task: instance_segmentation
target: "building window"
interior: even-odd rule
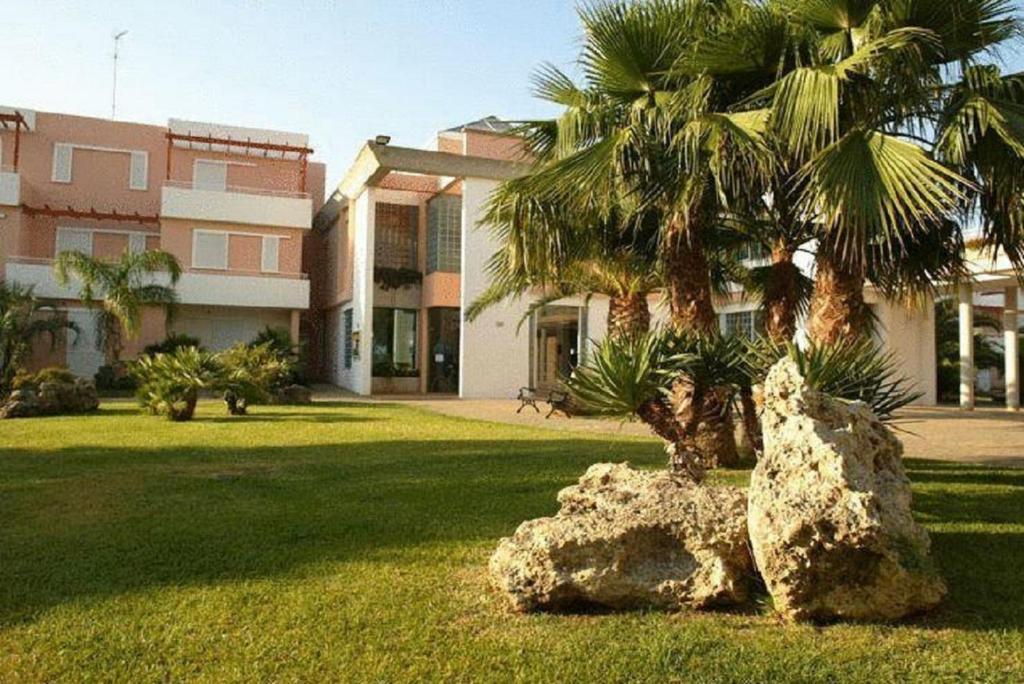
[[[78,252],[91,256],[93,252],[93,238],[92,231],[84,229],[62,228],[58,228],[56,235],[56,244],[55,253],[59,254],[63,252]]]
[[[771,255],[769,251],[763,244],[755,242],[746,242],[739,248],[738,257],[739,261],[762,261],[770,258]]]
[[[227,163],[219,161],[203,160],[196,160],[194,163],[193,174],[193,189],[200,190],[225,191],[227,187]]]
[[[130,165],[129,188],[132,190],[139,190],[143,191],[148,189],[148,153],[144,151],[132,151],[130,154]]]
[[[441,195],[430,200],[428,207],[427,260],[426,273],[438,271],[456,273],[460,272],[461,240],[461,197],[449,195]]]
[[[60,183],[71,183],[72,179],[72,170],[73,146],[68,143],[55,143],[53,147],[52,181]]]
[[[261,271],[275,273],[279,271],[279,249],[281,237],[277,236],[264,236],[262,240]]]
[[[373,317],[373,375],[384,376],[417,371],[417,310],[385,308],[374,308]]]
[[[196,268],[207,269],[226,270],[228,266],[228,243],[229,235],[225,232],[217,232],[193,230],[193,243],[192,266]]]
[[[343,316],[344,354],[344,367],[351,370],[353,357],[353,309],[344,310]]]
[[[726,336],[740,336],[752,339],[762,333],[763,329],[763,317],[760,311],[743,311],[724,314],[723,327],[723,331]]]
[[[129,235],[128,249],[131,254],[140,254],[146,250],[146,234],[134,232]]]
[[[379,268],[406,269],[416,270],[418,266],[417,260],[418,222],[419,211],[417,206],[377,203],[375,211],[375,247],[374,252],[375,266]]]

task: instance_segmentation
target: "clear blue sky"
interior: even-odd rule
[[[0,45],[5,53],[0,81],[0,104],[102,117],[110,116],[112,36],[115,29],[129,29],[122,43],[118,82],[118,118],[162,125],[170,117],[307,132],[319,160],[328,164],[328,187],[336,183],[364,140],[381,132],[392,135],[396,144],[422,146],[434,131],[492,114],[511,119],[551,115],[554,111],[530,95],[530,75],[541,62],[550,61],[571,70],[580,38],[573,0],[335,0],[254,1],[231,0],[158,2],[151,0],[71,2],[35,0],[6,4],[0,14]]]

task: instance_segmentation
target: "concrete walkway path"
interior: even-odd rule
[[[968,412],[952,407],[914,407],[901,410],[891,424],[904,444],[907,458],[922,458],[1024,468],[1024,412],[1009,412],[1001,408],[981,408]],[[519,402],[514,400],[461,400],[454,397],[449,398],[400,396],[364,398],[321,385],[315,393],[318,399],[401,403],[456,417],[539,428],[634,436],[655,439],[643,423],[591,417],[575,417],[570,420],[559,414],[546,419],[547,406],[539,401],[541,413],[527,407],[517,414]]]

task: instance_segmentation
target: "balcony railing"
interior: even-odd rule
[[[295,272],[291,273],[283,272],[268,272],[256,270],[234,269],[205,269],[192,267],[183,270],[184,273],[194,273],[206,275],[245,276],[300,280],[308,280],[309,277],[307,273]]]
[[[311,196],[309,192],[292,191],[280,189],[227,185],[223,189],[217,188],[196,187],[192,181],[174,180],[164,180],[164,186],[169,187],[191,190],[215,192],[222,192],[238,194],[244,194],[301,199],[309,199]]]

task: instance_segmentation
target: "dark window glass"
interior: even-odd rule
[[[417,269],[417,232],[419,209],[415,206],[377,203],[375,213],[375,266],[382,268],[407,269]]]
[[[417,310],[386,308],[375,308],[373,318],[373,363],[376,374],[384,374],[385,369],[404,371],[413,371],[417,369],[417,343]]]
[[[353,311],[351,309],[344,311],[343,315],[344,325],[344,367],[349,370],[352,366],[353,348],[352,338],[353,328]]]

